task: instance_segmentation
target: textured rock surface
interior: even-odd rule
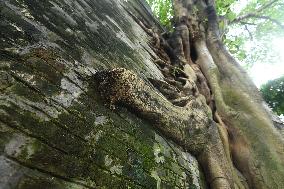
[[[159,28],[144,2],[139,0],[73,0],[1,0],[0,5],[0,92],[0,188],[158,188],[203,188],[201,175],[195,158],[153,130],[151,125],[122,108],[111,110],[104,104],[90,78],[99,70],[118,67],[124,67],[131,70],[144,78],[162,79],[162,75],[153,62],[154,53],[148,45],[150,38],[134,20],[130,12],[145,23]]]

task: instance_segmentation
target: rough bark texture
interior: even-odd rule
[[[181,25],[187,26],[191,37],[190,42],[182,40],[183,45],[191,42],[191,47],[195,49],[197,56],[195,63],[199,66],[207,81],[210,89],[214,106],[212,110],[216,120],[221,126],[219,129],[227,156],[228,161],[231,162],[233,186],[231,183],[229,188],[282,188],[284,185],[284,148],[283,138],[273,125],[271,114],[265,109],[263,101],[257,89],[240,66],[235,60],[227,51],[220,39],[218,25],[218,19],[215,10],[214,0],[200,1],[182,0],[184,1],[175,0],[174,4],[176,15],[176,22]],[[224,186],[211,186],[218,189]],[[190,64],[193,61],[186,61]],[[201,93],[206,96],[207,93]]]
[[[175,31],[166,34],[153,17],[144,1],[140,0],[118,1],[81,0],[75,1],[4,0],[0,2],[1,18],[1,55],[0,142],[0,188],[36,188],[43,185],[49,188],[204,188],[209,187],[213,189],[246,188],[284,188],[284,140],[273,125],[271,114],[263,107],[263,101],[256,88],[242,69],[226,50],[219,38],[217,17],[213,1],[174,0],[175,20]],[[204,171],[206,183],[203,182],[201,170]]]
[[[152,61],[157,56],[147,43],[152,39],[137,23],[135,16],[151,27],[160,28],[149,11],[144,1],[90,0],[65,1],[61,0],[5,0],[0,2],[0,76],[1,80],[0,113],[0,189],[17,188],[140,188],[203,188],[204,186],[197,162],[193,156],[155,130],[153,126],[120,106],[111,111],[100,96],[100,91],[95,87],[93,76],[99,70],[124,67],[139,75],[147,82],[147,77],[160,80],[164,77]],[[149,81],[146,86],[151,86]]]

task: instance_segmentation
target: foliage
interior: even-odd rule
[[[283,114],[284,116],[284,76],[281,77],[277,79],[273,80],[272,80],[265,84],[261,86],[261,90],[263,97],[268,104],[272,109],[275,112],[279,115]]]
[[[228,25],[224,34],[223,35],[223,39],[228,48],[233,55],[241,61],[247,65],[252,65],[258,63],[270,63],[279,60],[280,56],[279,52],[273,50],[272,44],[271,42],[280,37],[284,37],[284,0],[251,0],[245,1],[241,0],[235,2],[230,5],[230,8],[224,16],[227,21],[228,19]],[[217,1],[217,6],[222,4],[218,3],[219,1]],[[236,47],[241,51],[236,51]],[[219,6],[219,9],[224,9]],[[236,14],[233,15],[231,11]]]
[[[172,1],[170,0],[146,0],[151,7],[152,10],[154,14],[155,15],[157,16],[163,26],[164,26],[169,30],[173,29],[172,28],[172,25],[171,20],[173,17],[173,12]]]
[[[228,18],[228,19],[232,21],[233,20],[236,18],[236,13],[232,11],[231,5],[236,1],[234,0],[216,0],[216,6],[217,14],[220,16],[224,16]]]
[[[271,41],[275,40],[276,37],[284,37],[284,0],[216,0],[216,7],[219,18],[219,25],[223,41],[230,51],[236,58],[244,63],[248,67],[255,63],[269,63],[279,59],[279,53],[275,51],[271,50]],[[170,30],[172,28],[171,24],[171,20],[173,16],[173,10],[171,0],[146,0],[150,5],[154,13],[160,20],[163,25]]]
[[[279,37],[284,37],[284,0],[216,0],[216,9],[219,16],[219,26],[222,39],[228,49],[242,64],[248,70],[253,64],[270,63],[281,61],[280,55],[281,51],[274,46],[273,42],[277,41]],[[284,113],[283,78],[266,83],[268,84],[262,86],[261,90],[265,99],[274,111],[279,114]],[[154,13],[160,20],[163,25],[170,30],[172,28],[171,21],[173,17],[173,10],[171,0],[147,0],[151,7]]]

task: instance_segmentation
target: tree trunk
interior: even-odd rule
[[[99,96],[99,91],[94,85],[93,75],[100,70],[118,67],[123,67],[136,73],[146,80],[148,78],[163,79],[163,76],[152,61],[157,56],[148,44],[151,39],[147,34],[136,22],[138,18],[152,27],[161,28],[153,17],[144,1],[90,0],[65,1],[51,0],[27,0],[23,1],[5,0],[0,2],[0,99],[0,189],[18,188],[23,189],[51,188],[157,188],[204,188],[205,183],[196,159],[182,148],[154,129],[148,122],[137,117],[132,113],[121,107],[111,110]]]
[[[202,72],[206,78],[210,88],[213,102],[216,106],[212,110],[216,120],[224,132],[220,132],[222,140],[224,144],[225,150],[230,152],[226,155],[228,163],[233,166],[231,178],[234,184],[230,183],[230,188],[238,187],[263,188],[282,188],[284,185],[284,146],[283,139],[273,125],[271,114],[265,109],[263,101],[257,89],[246,74],[232,56],[228,52],[220,40],[218,25],[218,20],[215,9],[214,1],[193,1],[187,0],[181,1],[175,0],[174,4],[176,15],[176,22],[181,25],[184,22],[191,34],[191,48],[194,48],[197,55],[195,63],[199,65]],[[237,176],[239,172],[245,179],[246,183],[242,184]],[[223,188],[221,185],[213,188]],[[223,164],[222,159],[218,164]],[[183,44],[188,43],[186,40]]]
[[[0,107],[0,188],[196,188],[284,188],[284,145],[283,138],[273,126],[271,115],[263,106],[263,101],[256,88],[242,69],[226,50],[219,38],[217,18],[213,1],[174,0],[175,18],[175,31],[167,34],[152,15],[144,0],[110,0],[106,1],[94,0],[56,1],[27,0],[23,1],[3,0],[0,4],[1,31],[0,62],[1,89]]]

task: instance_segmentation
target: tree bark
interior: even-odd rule
[[[274,127],[271,114],[263,107],[263,101],[257,89],[245,72],[227,51],[220,39],[214,1],[208,0],[173,0],[175,15],[175,31],[167,34],[154,18],[143,0],[123,1],[91,1],[87,0],[69,1],[49,1],[31,0],[21,1],[5,0],[0,3],[1,28],[0,75],[1,80],[0,117],[0,188],[37,188],[43,186],[47,188],[209,188],[217,189],[228,188],[284,188],[284,139]],[[202,171],[206,177],[204,183]]]
[[[149,27],[162,28],[153,17],[148,6],[144,1],[90,0],[63,1],[53,0],[27,0],[23,1],[5,0],[0,2],[0,128],[0,189],[20,188],[18,189],[44,188],[148,188],[205,188],[205,182],[196,159],[182,148],[156,130],[146,121],[139,118],[124,108],[118,107],[114,110],[108,108],[100,96],[100,91],[94,85],[93,75],[101,70],[124,67],[139,75],[146,81],[150,78],[160,80],[164,77],[153,62],[157,56],[148,44],[152,38],[137,24],[142,21]]]
[[[198,38],[192,39],[192,48],[196,48],[197,58],[196,64],[199,65],[209,84],[213,97],[217,112],[220,117],[219,123],[226,127],[228,139],[224,140],[229,142],[231,157],[228,157],[228,161],[232,161],[232,165],[246,178],[247,183],[250,188],[280,188],[284,186],[283,174],[284,166],[284,148],[283,139],[279,133],[275,128],[271,119],[271,115],[267,112],[263,106],[263,101],[258,91],[245,72],[235,60],[228,52],[220,40],[217,17],[214,5],[214,1],[173,1],[176,8],[176,19],[178,22],[185,16],[188,20],[188,25],[192,33],[199,33]],[[240,186],[240,180],[233,176],[238,174],[232,174],[236,186],[243,187],[247,184]]]

